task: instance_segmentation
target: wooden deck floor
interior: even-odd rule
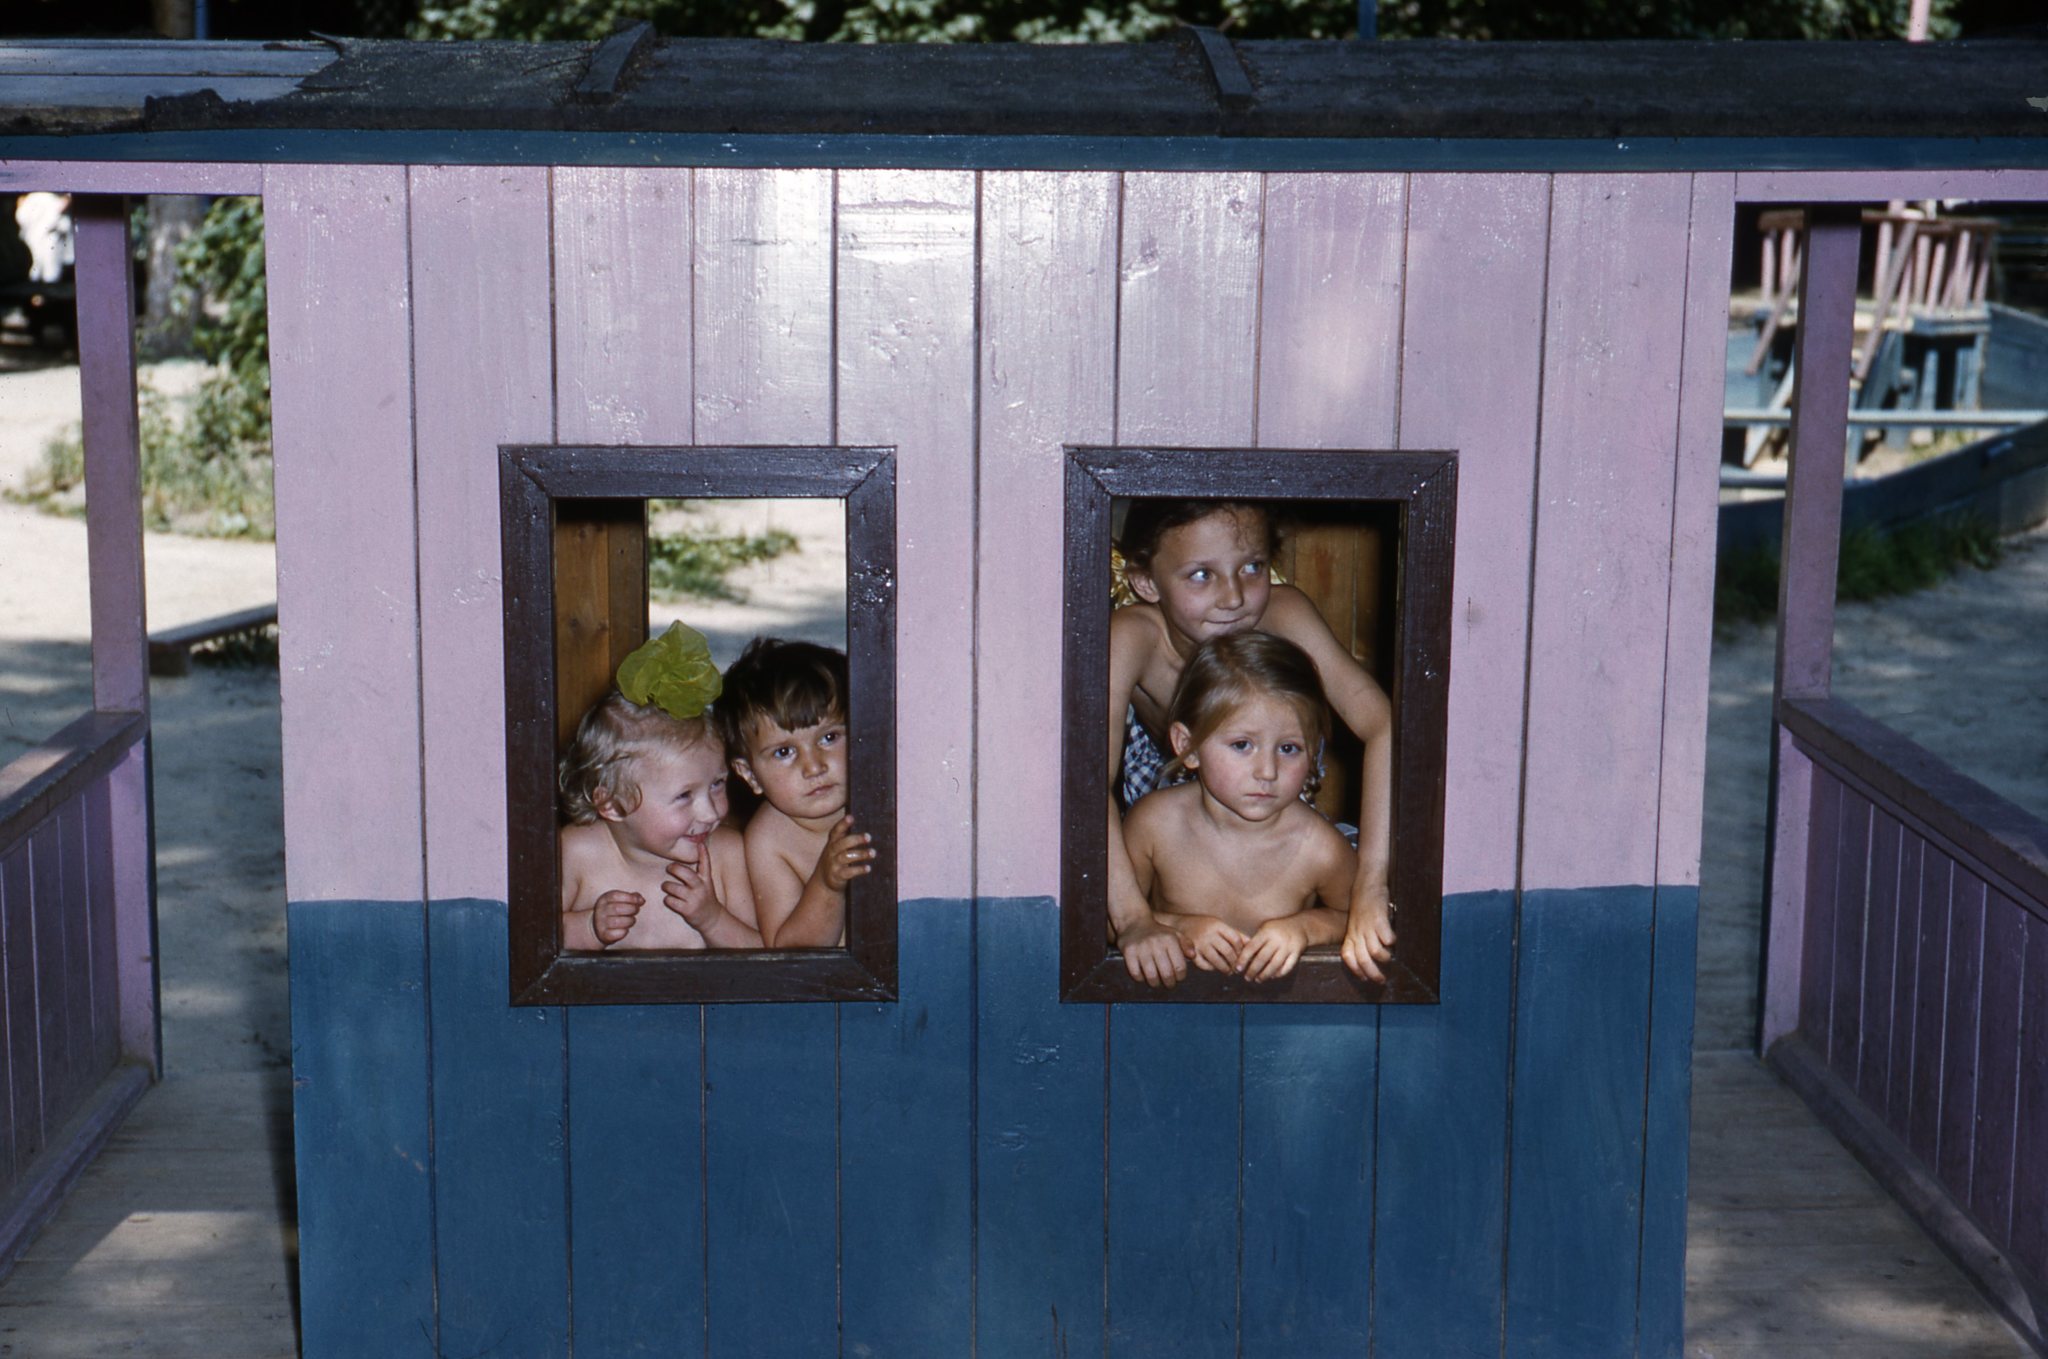
[[[287,1085],[272,1071],[175,1074],[147,1095],[61,1212],[0,1287],[0,1355],[12,1359],[287,1359],[296,1354]],[[1688,1260],[1688,1359],[1998,1359],[2030,1353],[1953,1267],[1776,1078],[1744,1053],[1697,1056]]]

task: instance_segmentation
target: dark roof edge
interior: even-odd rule
[[[2048,169],[2048,138],[1845,137],[1557,139],[1297,138],[1042,136],[916,136],[876,134],[733,134],[525,131],[378,131],[232,129],[41,136],[0,136],[0,161],[391,164],[680,166],[750,168],[908,168],[1010,170],[1215,170],[1455,172],[1850,171]]]

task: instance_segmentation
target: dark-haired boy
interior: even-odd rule
[[[870,835],[856,832],[847,810],[848,674],[844,653],[810,643],[756,637],[724,675],[724,688],[715,708],[733,770],[763,801],[745,829],[745,855],[764,945],[771,948],[832,947],[845,944],[847,884],[870,871],[875,852]]]

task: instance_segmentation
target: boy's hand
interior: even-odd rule
[[[1220,972],[1237,971],[1248,937],[1215,916],[1193,916],[1179,929],[1186,954],[1201,970]]]
[[[592,907],[592,928],[602,946],[609,946],[622,940],[630,931],[639,911],[646,902],[641,894],[618,889],[605,891],[597,900]]]
[[[816,871],[825,887],[834,893],[843,892],[852,880],[869,872],[875,855],[871,835],[853,831],[853,817],[849,814],[837,823],[819,860]]]
[[[1347,968],[1362,979],[1383,982],[1385,977],[1380,965],[1391,959],[1395,935],[1391,922],[1392,907],[1384,886],[1364,888],[1355,892],[1340,953]]]
[[[723,913],[723,908],[712,889],[708,874],[702,865],[670,861],[663,885],[664,906],[680,916],[701,934]]]
[[[1130,975],[1152,987],[1169,989],[1186,975],[1187,959],[1181,937],[1175,930],[1154,920],[1148,911],[1144,920],[1119,934],[1117,941]]]
[[[1259,982],[1281,978],[1291,973],[1310,942],[1307,926],[1298,915],[1267,921],[1256,932],[1242,951],[1238,970],[1250,981]]]

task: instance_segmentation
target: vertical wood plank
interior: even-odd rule
[[[126,200],[117,196],[79,196],[73,200],[74,240],[83,455],[85,465],[93,663],[93,704],[100,710],[148,711],[144,570],[134,336],[133,275]]]
[[[1708,694],[1712,638],[1712,606],[1725,383],[1727,320],[1735,215],[1733,174],[1692,177],[1671,543],[1670,598],[1665,661],[1663,744],[1660,763],[1657,861],[1653,882],[1660,887],[1698,884],[1706,779]]]
[[[1239,1005],[1133,1005],[1109,1008],[1108,1223],[1108,1354],[1112,1359],[1231,1354],[1239,1342],[1239,1286],[1242,1029]]]
[[[17,890],[12,869],[14,855],[0,861],[0,1052],[6,1053],[6,1066],[0,1069],[0,1189],[12,1191],[16,1177],[16,1141],[20,1135],[13,1121],[28,1110],[15,1092],[17,1086],[36,1072],[20,1068],[14,1044],[14,1028],[21,1021],[15,1016],[9,965],[10,951],[20,949],[20,929],[11,916],[18,907],[9,897]]]
[[[1882,1116],[1885,1110],[1898,982],[1899,899],[1902,829],[1897,819],[1881,809],[1873,809],[1866,903],[1866,933],[1861,979],[1862,1005],[1860,1045],[1854,1084],[1865,1103]]]
[[[679,444],[691,441],[693,341],[691,170],[565,166],[553,170],[551,192],[553,206],[555,401],[561,441],[615,444]]]
[[[59,827],[61,896],[54,902],[62,925],[64,961],[61,1001],[65,1008],[72,1080],[66,1105],[82,1103],[92,1092],[107,1069],[98,1065],[93,1003],[92,923],[90,914],[95,902],[88,874],[85,807],[81,798],[74,797],[60,808],[53,817]]]
[[[1375,1099],[1380,1014],[1360,1007],[1248,1007],[1244,1015],[1242,1354],[1302,1356],[1362,1351],[1369,1343]],[[1261,277],[1256,441],[1274,447],[1393,447],[1398,430],[1406,180],[1400,175],[1274,175],[1267,177]],[[1296,583],[1324,604],[1332,630],[1356,648],[1359,533],[1341,529],[1328,533],[1330,552],[1310,551],[1298,536]]]
[[[1289,1359],[1364,1353],[1370,1344],[1370,1286],[1373,1275],[1374,1118],[1381,1014],[1379,1006],[1248,1006],[1244,1013],[1242,1150],[1241,1355]]]
[[[708,1353],[713,1354],[835,1354],[839,1348],[838,1007],[829,1005],[706,1006],[706,1218]]]
[[[414,767],[421,755],[419,638],[406,171],[392,166],[272,166],[264,171],[275,461],[287,895],[292,900],[418,900],[424,888],[419,780],[394,774]]]
[[[82,426],[88,496],[88,548],[93,639],[94,706],[101,709],[148,711],[146,610],[135,377],[133,285],[125,199],[82,195],[74,203]],[[161,1070],[161,1049],[154,956],[154,894],[146,749],[133,749],[109,776],[117,844],[114,876],[122,1052]]]
[[[1809,209],[1805,258],[1799,288],[1799,329],[1795,359],[1797,379],[1792,397],[1791,464],[1787,486],[1779,596],[1775,698],[1825,696],[1829,691],[1851,351],[1861,230],[1857,209]]]
[[[834,439],[833,366],[831,355],[833,172],[822,170],[702,170],[695,171],[695,441],[705,443],[829,443]]]
[[[898,463],[898,700],[900,712],[918,715],[898,728],[898,786],[915,795],[899,818],[898,879],[901,896],[967,899],[974,892],[974,539],[977,516],[974,449],[976,396],[975,311],[976,181],[971,172],[847,171],[838,175],[836,347],[840,441],[896,446]]]
[[[1653,960],[1653,892],[1645,887],[1524,893],[1517,972],[1504,1352],[1522,1359],[1617,1353],[1635,1333],[1649,1036],[1643,1028]]]
[[[701,1007],[581,1007],[568,1017],[573,1339],[578,1351],[604,1354],[701,1355],[706,1325],[702,1025]],[[562,166],[552,173],[556,429],[564,442],[687,444],[693,421],[693,259],[692,171]],[[591,693],[607,689],[618,659],[644,636],[645,578],[624,582],[629,599],[615,597],[614,538],[639,539],[644,532],[637,514],[628,520],[576,526],[591,538],[581,560],[592,574],[588,602],[603,640],[587,664]]]
[[[118,896],[116,891],[114,833],[111,793],[105,780],[96,783],[84,797],[88,860],[93,1048],[92,1060],[95,1071],[109,1071],[120,1057],[120,994],[117,944]]]
[[[288,908],[293,1107],[299,1237],[299,1314],[306,1354],[435,1355],[434,1190],[430,1141],[429,1035],[424,921],[417,901],[291,903]]]
[[[1688,176],[1561,176],[1555,180],[1552,205],[1529,678],[1527,784],[1523,799],[1524,889],[1649,884],[1656,874],[1657,814],[1641,791],[1659,785],[1671,551],[1673,479],[1691,204]]]
[[[1806,876],[1803,955],[1799,979],[1798,1028],[1822,1055],[1827,1052],[1832,1011],[1833,943],[1835,924],[1835,892],[1842,811],[1842,784],[1826,769],[1811,769],[1811,809],[1807,835],[1808,853],[1803,864],[1788,859],[1780,848],[1778,872],[1795,871]],[[1789,738],[1779,729],[1780,743],[1789,743]]]
[[[584,1006],[565,1012],[569,1050],[569,1146],[572,1313],[575,1352],[607,1356],[700,1356],[704,1353],[705,1291],[702,1006]]]
[[[1971,1202],[1978,1087],[1978,1017],[1981,1012],[1985,910],[1985,885],[1958,865],[1951,882],[1951,925],[1946,1005],[1948,1018],[1944,1033],[1938,1146],[1934,1164],[1938,1175],[1958,1202]]]
[[[1643,1226],[1638,1294],[1637,1353],[1650,1359],[1677,1359],[1683,1353],[1691,1063],[1700,890],[1692,885],[1659,885],[1655,892],[1652,990],[1643,1186]]]
[[[899,914],[901,1000],[890,1004],[841,1006],[842,1107],[840,1159],[844,1353],[851,1355],[968,1355],[974,1351],[973,1092],[974,1088],[972,908],[967,902],[927,900],[903,902]]]
[[[1500,831],[1520,817],[1534,480],[1541,378],[1550,184],[1547,176],[1418,175],[1411,179],[1402,350],[1400,441],[1403,447],[1455,449],[1460,459],[1452,646],[1445,757],[1444,891],[1448,894],[1511,888],[1519,881],[1515,837]],[[1482,354],[1488,379],[1477,385],[1468,379]]]
[[[553,435],[551,329],[533,322],[549,309],[550,237],[547,171],[524,167],[419,166],[409,170],[413,289],[423,780],[428,897],[505,899],[506,894],[502,590],[497,485],[499,444],[546,441]]]
[[[1318,175],[1273,174],[1265,178],[1265,223],[1260,295],[1257,442],[1266,447],[1392,447],[1398,426],[1406,179],[1398,174]]]
[[[1386,1007],[1382,1013],[1378,1093],[1373,1288],[1374,1352],[1383,1359],[1419,1359],[1439,1355],[1479,1356],[1499,1352],[1505,1252],[1509,1059],[1515,902],[1511,891],[1446,896],[1443,915],[1441,1004],[1434,1007]]]
[[[1062,1005],[1058,1000],[1058,908],[1050,898],[980,901],[976,930],[977,1016],[975,1078],[977,1095],[976,1346],[981,1355],[1099,1354],[1104,1344],[1105,1106],[1105,1006]]]
[[[1973,1136],[1970,1211],[2000,1249],[2007,1248],[2012,1238],[2015,1141],[2021,1058],[2019,1049],[2028,918],[2017,903],[1997,890],[1987,890],[1984,914],[1983,974],[1977,1018],[1978,1088]]]
[[[1768,889],[1763,944],[1765,955],[1761,984],[1760,1049],[1766,1051],[1777,1041],[1805,1025],[1810,1031],[1825,1004],[1824,988],[1814,987],[1815,935],[1810,915],[1831,910],[1832,878],[1826,882],[1826,898],[1815,894],[1813,879],[1833,872],[1833,856],[1815,853],[1814,846],[1833,842],[1834,828],[1819,826],[1821,785],[1834,782],[1806,756],[1788,731],[1774,723],[1772,733],[1778,761],[1778,782],[1767,871]],[[1832,819],[1835,806],[1831,790],[1827,810]]]
[[[0,861],[0,911],[4,911],[4,955],[0,955],[5,974],[7,1013],[7,1086],[11,1112],[13,1175],[19,1176],[43,1147],[46,1134],[35,931],[34,886],[31,869],[31,845],[25,841]]]
[[[1255,174],[1125,173],[1120,248],[1116,439],[1124,443],[1242,446],[1255,442],[1259,288],[1263,183]]]
[[[1109,1352],[1114,1356],[1228,1352],[1239,1340],[1238,1290],[1216,1284],[1237,1277],[1240,1231],[1242,1018],[1238,1006],[1177,1007],[1113,1006],[1109,1019],[1108,1286]],[[1263,183],[1257,174],[1131,174],[1123,176],[1123,209],[1118,264],[1117,438],[1124,443],[1241,447],[1255,440]],[[1160,1156],[1169,1147],[1177,1176],[1160,1175]]]
[[[1889,1125],[1903,1140],[1909,1130],[1916,1028],[1918,1024],[1921,986],[1939,984],[1923,970],[1921,916],[1923,860],[1928,845],[1917,833],[1909,831],[1903,835],[1897,879],[1897,984],[1894,991],[1889,1066],[1883,1109]]]
[[[507,934],[504,905],[493,901],[442,901],[427,909],[439,1353],[545,1357],[565,1352],[569,1338],[563,1014],[559,1009],[507,1005]]]
[[[1862,1033],[1862,968],[1868,919],[1868,890],[1870,867],[1870,835],[1873,812],[1870,802],[1851,788],[1843,788],[1841,829],[1838,841],[1830,995],[1828,1061],[1837,1074],[1853,1087],[1857,1077]]]
[[[1923,1164],[1933,1168],[1939,1152],[1944,1059],[1949,1011],[1947,1002],[1953,935],[1952,890],[1953,862],[1938,848],[1929,844],[1923,851],[1920,882],[1919,963],[1920,981],[1916,991],[1911,1099],[1907,1115],[1907,1143]]]
[[[706,1008],[706,1220],[708,1344],[711,1354],[758,1352],[834,1353],[838,1345],[838,1011],[834,1006],[765,1005]],[[829,171],[697,170],[694,174],[695,281],[694,417],[696,442],[828,443],[834,438],[832,344],[834,175]]]
[[[54,817],[45,820],[29,837],[29,878],[34,907],[33,932],[37,1006],[37,1044],[42,1075],[41,1090],[44,1127],[52,1131],[68,1117],[81,1080],[73,1033],[69,982],[71,966],[67,957],[66,904],[64,895],[61,823]]]
[[[2022,992],[2022,1022],[2019,1045],[2020,1063],[2015,1144],[2015,1167],[2010,1254],[2035,1280],[2048,1279],[2048,928],[2037,919],[2027,921]]]
[[[1114,438],[1119,180],[1112,174],[1007,172],[982,175],[980,502],[995,509],[977,524],[976,621],[976,891],[983,899],[1016,898],[1056,891],[1060,866],[1046,848],[1060,843],[1059,744],[1018,714],[1051,712],[1046,697],[1060,692],[1063,548],[1061,443],[1107,443]]]

